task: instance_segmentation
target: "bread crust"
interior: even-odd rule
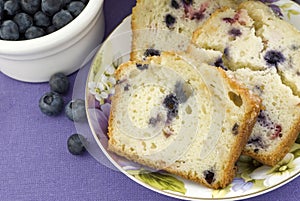
[[[136,21],[138,17],[136,13],[137,13],[139,8],[138,9],[138,5],[140,5],[142,0],[137,0],[136,5],[134,8],[133,6],[132,13],[131,28],[133,32],[133,36],[131,37],[135,38],[137,37],[136,34],[137,34],[135,30],[139,29],[138,28],[136,22]],[[130,55],[130,59],[132,60],[136,60],[138,59],[137,57],[137,53],[135,51],[131,51]],[[136,50],[137,48],[135,43],[133,39],[131,42],[132,50]]]

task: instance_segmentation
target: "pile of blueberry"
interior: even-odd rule
[[[0,0],[0,40],[26,40],[40,37],[51,33],[63,27],[70,22],[80,14],[87,4],[89,0]]]
[[[85,108],[85,101],[81,99],[77,99],[69,101],[64,107],[64,100],[62,96],[64,94],[68,91],[70,87],[70,83],[68,78],[65,74],[61,73],[57,73],[50,77],[49,83],[51,91],[46,93],[40,98],[39,103],[39,107],[42,113],[48,116],[56,116],[62,113],[64,109],[65,114],[71,121],[78,122],[83,122],[87,121],[87,118]],[[67,144],[69,152],[74,155],[79,155],[85,152],[85,148],[81,140],[85,139],[79,134],[72,134],[68,139]]]

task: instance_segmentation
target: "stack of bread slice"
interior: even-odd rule
[[[237,80],[244,84],[251,90],[262,98],[263,102],[263,108],[261,111],[256,124],[245,148],[244,153],[265,164],[275,166],[288,152],[295,141],[300,131],[300,67],[300,33],[297,29],[287,22],[277,17],[269,8],[259,1],[248,1],[240,4],[237,10],[230,8],[223,8],[217,11],[207,20],[205,24],[197,29],[194,33],[192,41],[197,47],[206,50],[215,51],[221,53],[223,64],[228,69],[227,74],[231,74]]]
[[[241,154],[246,154],[266,165],[274,165],[285,156],[295,141],[300,129],[300,61],[300,33],[290,24],[280,19],[266,6],[259,1],[183,0],[167,0],[159,1],[137,0],[137,6],[133,9],[132,22],[133,34],[131,60],[119,66],[115,74],[117,80],[109,122],[109,150],[121,156],[157,170],[164,170],[215,189],[226,187],[234,178],[236,170],[236,162]]]

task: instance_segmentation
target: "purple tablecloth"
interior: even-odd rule
[[[162,200],[177,200],[151,191],[139,185],[131,180],[121,173],[110,169],[97,162],[91,155],[87,153],[82,156],[74,156],[68,153],[66,145],[67,138],[76,131],[74,124],[66,118],[63,114],[54,118],[50,118],[42,114],[39,110],[38,105],[38,101],[40,97],[44,92],[49,91],[49,87],[47,83],[39,84],[33,84],[25,83],[13,80],[0,73],[0,189],[0,201],[15,201],[19,200],[26,201],[41,200],[46,201],[50,200],[73,201],[93,201],[97,200],[110,201],[121,201],[126,200],[130,201],[141,200],[145,201]],[[135,4],[135,0],[105,0],[106,36],[121,22],[124,17],[131,13],[131,8]],[[250,199],[252,201],[264,200],[277,201],[289,200],[293,201],[300,200],[300,178],[298,178],[282,187],[269,193]],[[66,102],[70,100],[72,95],[72,90],[65,97]],[[76,77],[76,73],[70,76],[72,84]]]

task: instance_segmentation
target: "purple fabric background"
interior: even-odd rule
[[[0,201],[26,201],[39,200],[48,201],[52,200],[71,201],[93,201],[97,200],[110,201],[139,201],[162,200],[166,201],[177,200],[151,191],[143,187],[132,181],[120,172],[117,172],[103,166],[87,153],[82,156],[77,157],[68,153],[66,145],[67,138],[76,131],[73,123],[66,118],[63,114],[54,118],[50,118],[44,115],[39,111],[38,104],[38,100],[43,93],[49,90],[48,83],[36,84],[25,83],[13,80],[0,73],[0,186]],[[131,9],[135,3],[135,0],[105,0],[105,4],[104,8],[106,20],[106,36],[121,22],[124,17],[131,13]],[[262,200],[267,201],[300,200],[300,178],[297,179],[278,189],[266,194],[248,200],[255,201]],[[66,102],[70,100],[72,95],[72,90],[65,97]],[[76,77],[76,73],[70,76],[72,84]]]

